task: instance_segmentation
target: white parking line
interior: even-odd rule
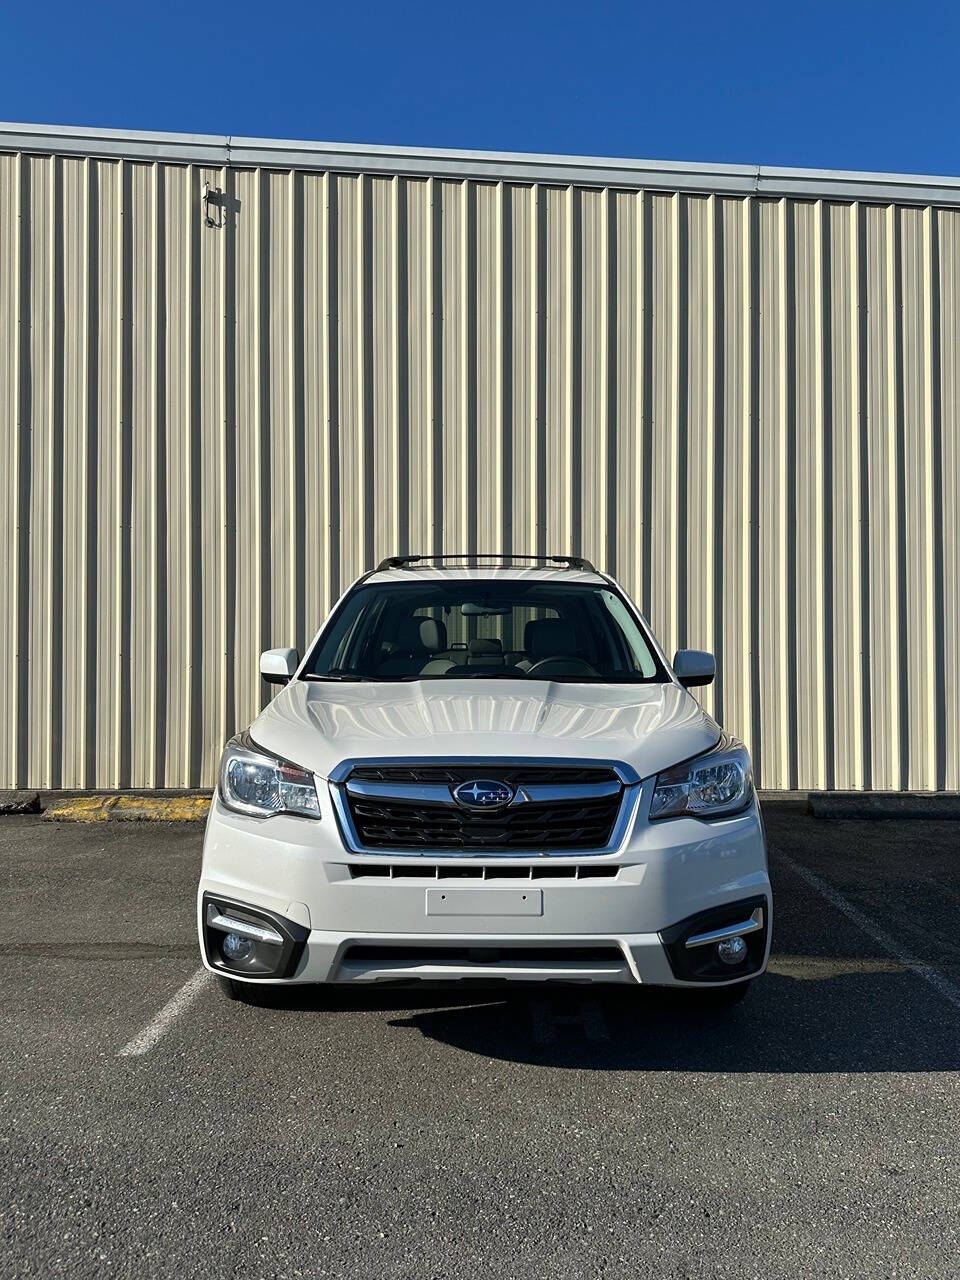
[[[155,1016],[140,1033],[127,1043],[117,1056],[140,1056],[149,1052],[158,1042],[176,1019],[189,1008],[212,976],[207,970],[201,967],[189,978],[171,999]]]
[[[813,872],[780,853],[777,858],[785,864],[815,891],[851,921],[889,954],[927,983],[952,1005],[960,1011],[960,987],[930,966],[919,960],[906,950],[890,935],[824,880]]]

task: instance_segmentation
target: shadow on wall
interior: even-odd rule
[[[303,989],[276,993],[277,1010],[369,1011],[392,1014],[388,1024],[400,1034],[414,1034],[480,1056],[537,1066],[605,1071],[653,1071],[727,1073],[790,1073],[946,1071],[960,1070],[960,1016],[912,974],[880,961],[860,960],[856,971],[798,976],[769,971],[742,1004],[725,1012],[713,1011],[692,993],[630,988],[491,987],[443,992],[435,988]]]

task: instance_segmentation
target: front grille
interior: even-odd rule
[[[493,761],[481,761],[459,765],[420,764],[413,765],[371,764],[355,765],[351,771],[351,778],[375,782],[441,784],[455,785],[480,777],[493,777],[514,787],[521,786],[617,782],[620,778],[613,768],[602,766],[590,766],[527,764],[503,766]]]
[[[332,776],[334,799],[348,847],[357,852],[442,853],[446,855],[537,855],[612,852],[622,808],[636,792],[625,781],[623,767],[607,761],[516,760],[500,763],[489,758],[458,758],[454,760],[345,761]],[[513,789],[515,798],[503,809],[472,808],[456,801],[454,794],[460,784],[479,779],[501,781]]]
[[[609,842],[622,800],[620,793],[589,800],[556,801],[543,803],[527,803],[493,813],[467,811],[458,806],[347,795],[351,813],[361,845],[370,849],[441,849],[453,851],[499,850],[572,851],[603,848]]]

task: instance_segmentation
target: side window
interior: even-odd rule
[[[359,670],[362,666],[367,655],[364,651],[370,646],[371,638],[375,634],[381,623],[384,610],[383,602],[371,597],[357,614],[352,624],[347,627],[342,638],[335,651],[332,664],[333,668],[350,671]]]
[[[612,592],[602,589],[599,593],[608,612],[613,620],[625,646],[632,668],[646,677],[652,677],[656,671],[656,666],[653,658],[635,621],[622,600]]]
[[[343,670],[348,669],[348,661],[347,656],[354,644],[358,631],[365,623],[365,614],[369,611],[361,610],[341,636],[332,656],[331,665],[333,669]]]

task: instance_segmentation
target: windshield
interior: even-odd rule
[[[497,678],[616,683],[664,680],[663,669],[623,596],[607,586],[560,583],[465,579],[361,586],[347,598],[306,662],[302,678],[391,681],[430,679]]]

